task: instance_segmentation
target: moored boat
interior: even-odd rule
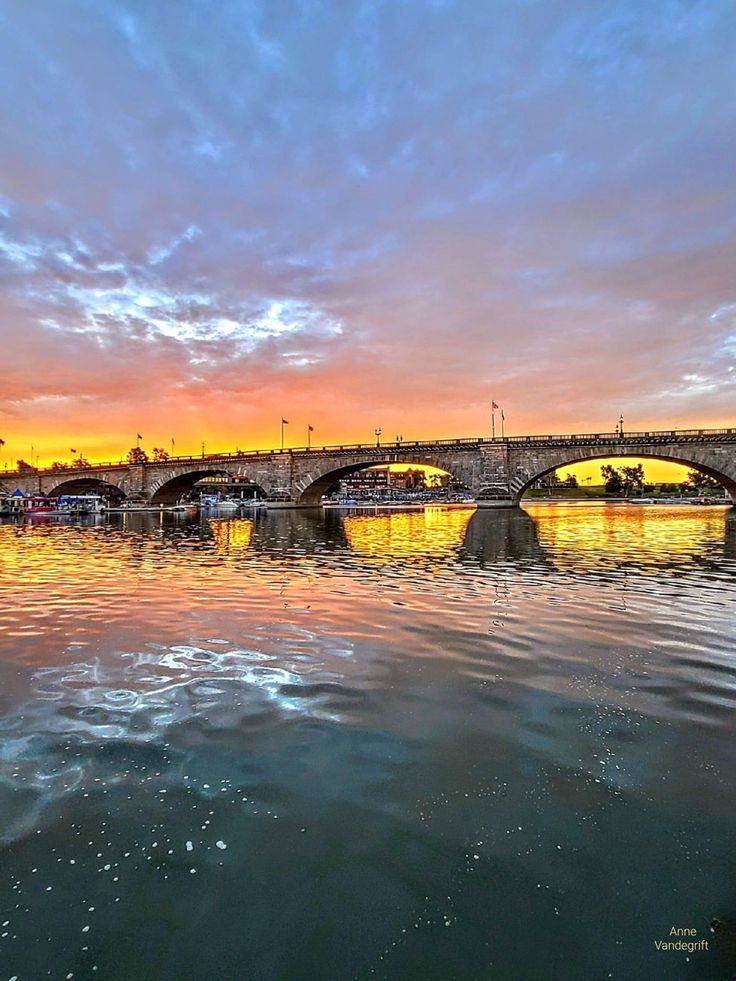
[[[60,514],[76,515],[95,514],[100,514],[104,511],[105,500],[99,495],[91,494],[89,495],[62,495],[57,498],[56,512]]]
[[[57,512],[57,499],[52,497],[38,496],[26,496],[22,497],[13,498],[13,502],[17,501],[18,513],[24,516],[31,515],[51,515]]]

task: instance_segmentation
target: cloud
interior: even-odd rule
[[[515,5],[310,2],[191,4],[184,15],[172,6],[73,1],[63,11],[24,5],[2,15],[6,41],[0,107],[0,326],[5,358],[0,411],[25,430],[77,428],[94,402],[94,426],[111,434],[145,408],[153,427],[220,428],[223,443],[246,431],[256,443],[281,412],[302,413],[336,438],[351,438],[378,423],[408,434],[476,432],[484,426],[488,399],[502,399],[515,426],[533,430],[603,426],[625,409],[643,425],[726,422],[733,403],[736,207],[731,164],[736,143],[734,109],[721,93],[733,90],[736,23],[725,7],[703,2]]]

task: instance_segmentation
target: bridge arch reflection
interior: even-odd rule
[[[471,507],[458,509],[427,508],[420,511],[397,511],[374,514],[351,514],[343,516],[343,526],[346,543],[350,551],[366,558],[378,558],[383,562],[392,558],[431,557],[445,556],[459,551],[464,543],[468,526],[475,512]]]

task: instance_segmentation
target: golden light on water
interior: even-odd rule
[[[434,556],[445,555],[460,547],[463,543],[468,524],[475,512],[474,508],[445,509],[438,507],[423,510],[376,514],[350,515],[345,517],[343,522],[346,539],[351,550],[361,555],[380,558],[415,555]]]
[[[635,557],[645,566],[655,566],[666,559],[688,564],[696,562],[712,549],[723,545],[728,511],[725,507],[701,507],[692,505],[652,507],[646,505],[566,504],[558,502],[526,504],[524,508],[535,522],[539,541],[549,559],[561,570],[572,570],[610,561],[630,562]]]
[[[211,518],[208,523],[218,552],[232,554],[245,552],[249,546],[253,535],[254,525],[252,519],[234,518]]]

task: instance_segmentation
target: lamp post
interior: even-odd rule
[[[376,448],[380,447],[380,437],[382,433],[382,429],[377,427],[374,431],[376,438]]]
[[[281,450],[284,451],[284,427],[289,424],[287,419],[286,421],[282,416],[281,421]]]
[[[205,445],[204,441],[202,441],[201,448],[202,455],[202,459],[204,459],[205,453]]]

